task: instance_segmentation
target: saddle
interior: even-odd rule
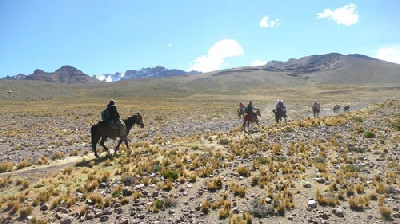
[[[115,122],[111,121],[110,120],[109,124],[112,130],[113,129],[119,129],[119,127]]]
[[[102,123],[107,123],[111,128],[111,129],[115,130],[119,130],[119,127],[115,122],[111,121],[99,121]]]

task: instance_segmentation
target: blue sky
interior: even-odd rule
[[[244,66],[264,64],[271,60],[286,61],[291,58],[298,58],[335,52],[343,54],[362,54],[400,64],[400,1],[396,0],[375,1],[371,0],[356,1],[328,0],[263,0],[241,0],[117,0],[2,0],[0,4],[0,77],[11,76],[19,74],[32,74],[36,68],[50,73],[65,65],[71,65],[89,75],[111,74],[160,65],[170,69],[209,71]]]

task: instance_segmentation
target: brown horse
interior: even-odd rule
[[[258,120],[254,120],[256,119],[251,115],[250,115],[247,113],[244,114],[244,119],[243,128],[245,128],[246,124],[247,121],[247,127],[249,128],[250,123],[252,122],[256,122],[256,123],[260,129],[260,124]],[[258,109],[256,111],[255,109],[255,113],[258,115],[256,116],[261,116],[260,110]]]
[[[92,125],[91,130],[91,137],[92,149],[96,157],[100,157],[99,156],[96,151],[96,146],[98,141],[100,140],[100,144],[105,150],[109,151],[108,149],[104,144],[105,140],[108,138],[115,138],[120,137],[119,134],[119,129],[112,129],[109,123],[105,121],[99,121],[98,124]],[[137,113],[133,115],[133,116],[123,120],[126,126],[126,130],[127,134],[128,135],[134,124],[138,125],[142,128],[144,128],[144,125],[142,117],[139,113]],[[119,140],[118,144],[115,149],[114,155],[116,155],[116,152],[123,140],[119,139]],[[128,142],[129,141],[125,140],[125,144],[128,149]]]

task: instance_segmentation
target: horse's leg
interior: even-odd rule
[[[109,149],[104,145],[106,144],[104,144],[106,139],[108,138],[106,137],[101,137],[100,144],[108,153],[109,151]]]
[[[100,137],[97,131],[97,129],[98,125],[92,125],[91,130],[91,137],[92,151],[93,151],[95,156],[98,157],[99,157],[96,151],[96,147],[98,140],[99,142]]]
[[[97,153],[96,147],[97,143],[100,139],[100,137],[98,136],[92,136],[92,151],[93,151],[95,156],[98,158],[99,156]]]
[[[123,141],[123,140],[120,139],[115,149],[114,154],[115,156],[118,149]]]
[[[128,140],[126,140],[124,141],[126,146],[127,150],[129,149],[128,144]]]

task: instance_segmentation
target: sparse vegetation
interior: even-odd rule
[[[88,143],[91,139],[87,127],[97,122],[99,118],[93,111],[101,111],[104,99],[84,99],[85,103],[66,103],[59,108],[47,106],[47,102],[26,103],[27,107],[14,106],[5,110],[11,114],[0,131],[0,143],[14,152],[22,153],[29,150],[28,156],[16,162],[0,161],[0,208],[10,216],[17,217],[22,220],[33,214],[32,223],[45,223],[49,215],[39,212],[41,205],[48,204],[51,209],[64,206],[82,217],[96,209],[113,208],[117,204],[124,208],[142,205],[148,212],[155,213],[161,217],[185,207],[190,207],[201,221],[203,214],[209,220],[234,223],[251,223],[254,216],[265,222],[278,222],[289,219],[287,214],[298,214],[294,221],[306,210],[306,201],[298,200],[305,191],[310,195],[315,195],[319,211],[331,211],[333,207],[349,206],[352,210],[347,210],[346,218],[350,223],[353,219],[351,212],[374,211],[386,220],[392,220],[392,201],[388,195],[395,194],[400,182],[399,165],[393,152],[400,142],[397,132],[399,128],[398,101],[391,101],[391,106],[387,103],[381,109],[372,106],[364,111],[353,110],[348,113],[317,118],[304,117],[301,109],[292,111],[288,126],[271,124],[263,113],[261,129],[255,126],[245,133],[240,129],[242,120],[237,120],[235,113],[231,114],[233,102],[229,95],[216,94],[211,101],[203,99],[204,95],[173,98],[168,104],[157,99],[134,97],[134,102],[129,98],[121,99],[120,114],[132,114],[132,108],[141,106],[146,119],[146,129],[131,129],[129,147],[122,145],[114,157],[112,145],[116,143],[109,139],[105,144],[110,147],[110,155],[105,156],[106,152],[99,148],[100,158],[94,159]],[[67,163],[71,156],[77,157],[71,165],[34,175],[22,176],[25,171]],[[74,128],[59,128],[46,120],[55,118],[63,122],[74,122]],[[173,105],[187,103],[181,114],[172,111]],[[41,131],[31,132],[23,126],[19,117],[23,117],[31,127]],[[206,123],[207,129],[195,127],[196,133],[191,133],[191,126]],[[30,157],[38,151],[47,151],[42,156]],[[39,133],[39,143],[30,142],[29,138],[36,138]],[[271,98],[259,103],[270,106]],[[217,126],[229,119],[223,130]],[[383,161],[386,168],[373,165]],[[310,182],[311,188],[304,187],[304,182]],[[35,119],[41,120],[39,130]],[[303,102],[296,104],[300,109]],[[210,114],[203,111],[215,111]],[[238,127],[230,126],[237,123]]]

